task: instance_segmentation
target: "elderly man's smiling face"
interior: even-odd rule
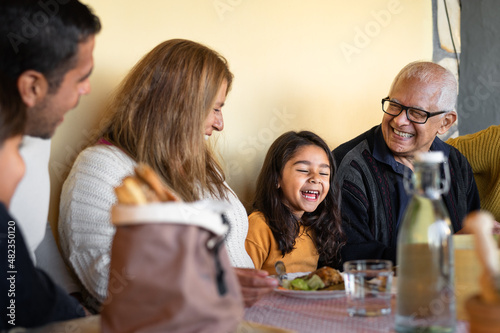
[[[425,124],[416,124],[408,120],[404,110],[398,116],[394,116],[384,113],[381,126],[385,142],[398,161],[398,157],[407,158],[412,158],[418,152],[424,152],[428,151],[436,135],[445,133],[456,119],[456,115],[454,111],[444,114],[429,118]],[[435,83],[427,84],[422,82],[414,78],[409,79],[399,79],[393,87],[389,95],[389,100],[408,106],[427,111],[432,113],[440,111],[437,106],[441,91],[439,85]]]

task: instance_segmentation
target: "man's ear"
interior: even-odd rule
[[[43,74],[37,71],[33,70],[27,70],[20,75],[17,81],[18,90],[23,101],[29,109],[44,99],[48,92],[49,86],[47,80]]]
[[[457,119],[457,115],[455,111],[451,111],[447,113],[446,113],[442,119],[441,120],[441,125],[439,129],[438,130],[438,134],[441,135],[447,132]]]

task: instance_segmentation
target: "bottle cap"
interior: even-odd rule
[[[430,152],[417,153],[415,156],[415,161],[417,162],[430,163],[442,163],[446,160],[442,151],[428,151]]]

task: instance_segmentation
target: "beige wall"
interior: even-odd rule
[[[134,0],[82,0],[91,6],[102,20],[103,30],[96,39],[95,68],[91,78],[92,94],[82,98],[78,108],[69,113],[53,139],[50,169],[52,184],[51,212],[49,217],[52,223],[57,220],[58,198],[62,182],[78,152],[99,120],[99,115],[109,94],[127,72],[145,53],[164,40],[174,38],[192,39],[212,47],[226,57],[235,76],[234,86],[223,109],[225,128],[218,138],[218,146],[226,166],[228,181],[248,209],[250,204],[256,178],[268,147],[277,136],[288,130],[312,130],[324,138],[332,148],[379,123],[381,119],[380,99],[386,96],[392,77],[407,63],[416,60],[429,60],[432,55],[432,24],[431,1],[399,0],[301,0],[147,0],[140,3]]]

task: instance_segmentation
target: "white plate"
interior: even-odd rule
[[[337,298],[345,296],[345,290],[336,290],[314,291],[291,290],[280,287],[273,290],[280,295],[291,297],[307,299],[322,299]]]

